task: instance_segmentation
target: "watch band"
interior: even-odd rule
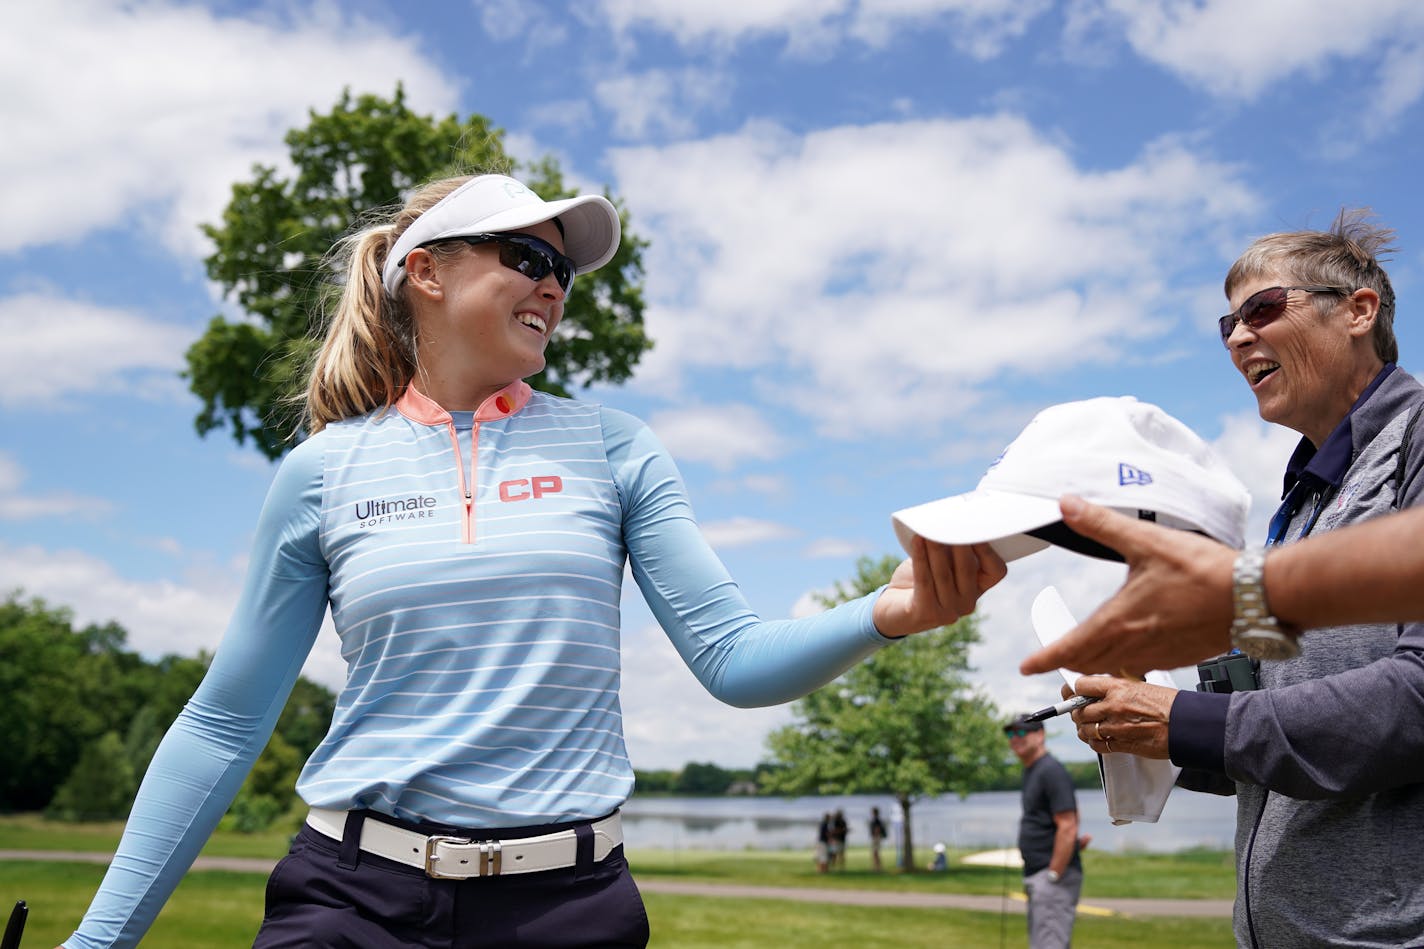
[[[1264,589],[1264,566],[1266,548],[1256,547],[1243,550],[1233,564],[1232,579],[1234,618],[1231,628],[1231,644],[1250,658],[1278,660],[1290,658],[1299,654],[1298,634],[1281,623],[1269,612]]]

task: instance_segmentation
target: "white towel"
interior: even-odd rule
[[[1112,822],[1117,825],[1138,821],[1156,823],[1181,769],[1168,760],[1142,758],[1131,754],[1113,753],[1099,756],[1099,766]],[[1048,586],[1035,598],[1031,611],[1032,624],[1040,642],[1046,646],[1073,629],[1078,624],[1055,587]],[[1149,683],[1175,689],[1175,683],[1168,673],[1155,669],[1144,678]],[[1076,683],[1081,673],[1059,668],[1059,672],[1067,684],[1076,691]]]

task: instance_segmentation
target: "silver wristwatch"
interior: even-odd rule
[[[1291,658],[1299,654],[1299,643],[1269,611],[1264,592],[1264,572],[1265,548],[1256,547],[1243,550],[1233,563],[1233,583],[1234,619],[1231,627],[1230,640],[1232,645],[1250,658],[1277,660]]]

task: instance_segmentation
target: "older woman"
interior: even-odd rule
[[[1236,937],[1245,947],[1388,946],[1415,944],[1424,929],[1424,835],[1414,829],[1424,808],[1424,761],[1397,734],[1399,719],[1418,721],[1424,699],[1424,624],[1380,624],[1317,630],[1299,636],[1262,610],[1248,610],[1234,628],[1233,643],[1249,654],[1267,657],[1258,668],[1259,690],[1229,693],[1178,692],[1120,678],[1096,677],[1080,680],[1078,692],[1103,699],[1075,712],[1079,736],[1098,752],[1126,752],[1172,760],[1185,769],[1181,784],[1238,795]],[[1358,213],[1342,215],[1330,232],[1277,233],[1254,242],[1232,267],[1224,284],[1232,311],[1220,320],[1221,336],[1233,363],[1255,396],[1262,418],[1292,428],[1304,436],[1286,468],[1284,501],[1272,521],[1267,545],[1289,543],[1419,503],[1424,495],[1424,430],[1415,430],[1424,387],[1396,366],[1392,288],[1377,258],[1392,236]],[[1238,594],[1260,593],[1262,550],[1243,553],[1235,569]]]

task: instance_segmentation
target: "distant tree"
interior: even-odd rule
[[[112,624],[74,629],[70,610],[51,607],[41,599],[23,600],[17,590],[0,603],[0,735],[4,735],[5,747],[0,771],[0,810],[40,810],[50,801],[58,784],[72,771],[84,749],[110,729],[125,727],[142,697],[142,684],[133,681],[133,673],[142,663],[123,654],[124,631]]]
[[[474,171],[513,169],[498,131],[482,116],[436,118],[411,112],[398,85],[393,98],[345,93],[329,114],[311,113],[309,124],[286,135],[293,172],[254,165],[251,180],[235,184],[220,224],[202,228],[217,248],[205,261],[208,274],[244,312],[235,320],[215,315],[203,336],[188,350],[185,377],[203,405],[194,423],[200,435],[225,426],[240,445],[249,442],[271,459],[290,449],[299,421],[298,399],[325,296],[336,286],[338,277],[329,267],[328,251],[338,239],[370,212],[398,205],[410,189],[432,178]],[[626,212],[621,249],[609,264],[577,281],[549,350],[547,368],[530,384],[562,396],[570,387],[626,380],[650,343],[643,331],[642,252],[647,243],[628,231]],[[546,200],[567,195],[557,163],[548,157],[530,166],[522,179]]]
[[[968,649],[980,640],[974,616],[940,629],[911,636],[880,651],[833,682],[793,703],[793,723],[771,733],[766,740],[773,766],[760,773],[761,785],[771,792],[813,794],[893,793],[904,816],[905,867],[915,869],[910,814],[913,803],[925,797],[954,792],[962,796],[997,781],[1010,767],[997,709],[969,680]],[[822,601],[826,607],[864,595],[887,583],[898,562],[888,556],[878,561],[862,557],[855,578]]]
[[[167,655],[153,662],[125,648],[127,632],[114,622],[75,629],[70,610],[35,599],[25,600],[17,590],[0,602],[0,734],[5,736],[4,752],[0,756],[0,812],[44,810],[74,819],[122,816],[160,740],[201,681],[209,658]],[[284,805],[301,764],[328,729],[335,698],[327,688],[299,677],[268,748],[256,766],[258,793],[269,794],[274,782],[288,789],[276,798]]]
[[[716,795],[724,793],[736,777],[733,773],[710,762],[706,763],[689,762],[684,767],[677,779],[674,790],[683,794]]]
[[[290,810],[297,801],[294,786],[304,762],[304,756],[278,733],[274,733],[263,752],[253,766],[223,821],[223,827],[247,833],[268,829],[282,814]]]
[[[666,793],[674,790],[680,772],[669,769],[659,769],[657,770],[635,770],[635,793],[643,794],[650,793]]]
[[[93,821],[121,819],[127,815],[137,786],[137,778],[132,764],[127,756],[124,742],[117,732],[109,731],[87,746],[46,809],[46,814],[53,819],[68,821]]]

